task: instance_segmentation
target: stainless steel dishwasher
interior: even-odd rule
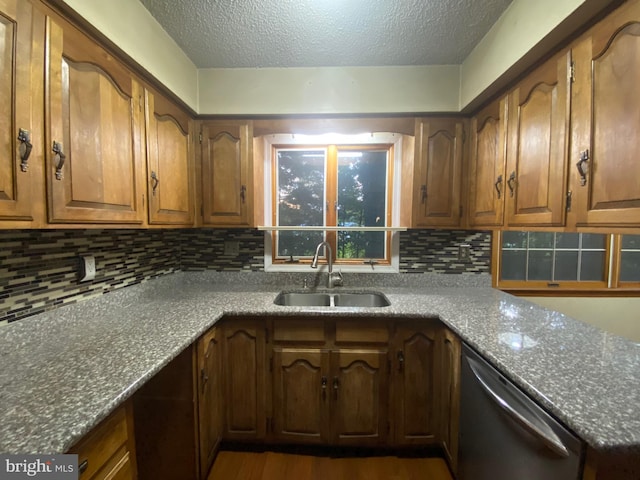
[[[584,448],[580,440],[546,412],[467,345],[463,345],[461,376],[460,434],[458,480],[576,480],[582,477],[582,459]]]

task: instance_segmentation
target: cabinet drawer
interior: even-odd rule
[[[118,465],[130,462],[127,446],[128,434],[126,410],[123,406],[105,420],[69,451],[72,453],[77,453],[79,466],[86,462],[86,469],[80,475],[80,480],[116,478],[132,478],[120,475],[119,470],[128,469],[130,472],[131,468],[123,464],[121,469]]]
[[[336,330],[335,343],[350,343],[354,344],[363,343],[379,343],[384,344],[389,342],[389,329],[386,321],[376,321],[338,320],[336,323]]]
[[[273,332],[273,341],[286,343],[289,342],[300,342],[325,343],[325,324],[324,320],[301,319],[280,319],[274,321]]]

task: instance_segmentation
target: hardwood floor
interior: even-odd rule
[[[250,452],[220,451],[207,480],[376,480],[452,480],[446,462],[439,458],[402,458],[393,456],[337,458],[333,457],[269,452]]]

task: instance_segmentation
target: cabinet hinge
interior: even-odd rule
[[[569,212],[571,211],[572,201],[572,191],[568,191],[566,197],[566,211]]]
[[[201,132],[199,134],[199,143],[202,144],[203,138],[203,136]]]
[[[462,131],[462,142],[463,144],[466,143],[466,131],[464,128]]]
[[[576,82],[575,81],[575,62],[572,61],[569,68],[569,81],[572,83]]]

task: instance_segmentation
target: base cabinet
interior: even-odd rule
[[[436,370],[437,344],[437,329],[434,325],[408,324],[401,323],[397,325],[394,337],[393,356],[394,370],[393,374],[394,444],[399,445],[421,445],[433,443],[436,439],[436,432],[437,412],[436,408],[437,386]]]
[[[201,477],[205,478],[212,465],[219,447],[222,437],[224,422],[224,411],[221,366],[221,346],[219,338],[220,332],[218,328],[214,327],[202,336],[198,341],[196,346],[197,364],[197,386],[199,438],[199,456]]]
[[[265,362],[265,326],[263,321],[239,319],[226,322],[222,327],[223,337],[223,370],[224,392],[226,402],[224,438],[228,440],[240,441],[249,440],[260,440],[265,438],[266,427]]]
[[[120,407],[95,428],[68,452],[78,455],[79,480],[136,480],[138,477],[137,473],[135,444],[133,426],[133,411],[131,402],[127,402],[124,406]]]

